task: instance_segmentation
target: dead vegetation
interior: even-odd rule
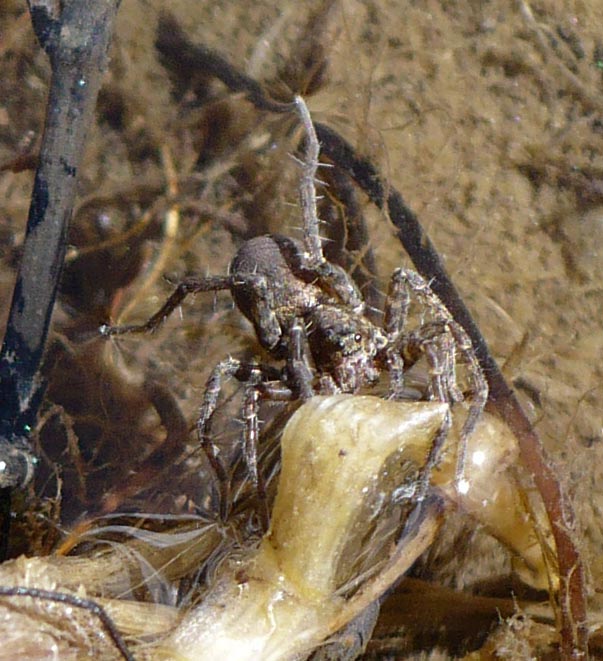
[[[603,45],[597,31],[603,20],[598,3],[401,3],[397,2],[227,3],[212,6],[180,0],[169,7],[190,38],[223,55],[234,67],[260,83],[270,98],[283,103],[294,92],[305,93],[314,118],[340,132],[364,156],[371,160],[417,214],[555,461],[555,473],[574,505],[577,519],[569,532],[586,563],[592,654],[600,654],[600,589],[603,579],[599,457],[602,453],[600,240],[603,236],[602,123]],[[63,278],[44,370],[50,384],[36,439],[41,461],[34,485],[18,500],[10,554],[90,553],[93,538],[112,544],[140,536],[145,541],[117,589],[88,584],[90,597],[128,596],[170,605],[200,598],[193,585],[210,580],[228,549],[260,534],[249,490],[243,486],[228,533],[213,537],[212,498],[192,430],[206,377],[219,356],[261,354],[252,332],[225,297],[198,296],[155,335],[108,341],[96,335],[100,323],[145,320],[186,273],[223,274],[239,243],[252,235],[278,231],[295,235],[299,222],[290,118],[259,110],[240,92],[233,92],[211,75],[170,65],[154,48],[161,2],[124,0],[81,174]],[[558,657],[559,621],[546,604],[546,595],[514,582],[509,552],[459,510],[420,563],[385,604],[366,658],[468,657],[477,659]],[[0,233],[0,308],[7,313],[41,131],[49,69],[32,33],[25,6],[13,0],[0,8]],[[377,211],[350,181],[330,181],[321,212],[335,254],[348,247],[342,261],[368,283],[407,262],[384,211]],[[181,533],[191,553],[182,563],[149,555],[170,525],[167,515],[182,518]],[[371,253],[354,241],[340,241],[342,224],[354,211],[368,220]],[[228,446],[239,435],[235,401],[224,409],[218,441]],[[141,517],[103,521],[98,532],[88,532],[91,519],[126,512],[150,515],[141,527]],[[137,574],[152,565],[162,576],[156,587],[144,587]],[[200,548],[187,533],[191,516],[206,533]],[[274,440],[266,439],[265,468],[272,476]],[[265,412],[277,437],[280,410]]]

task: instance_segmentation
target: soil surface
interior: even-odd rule
[[[150,498],[142,482],[124,490],[133,457],[152,475],[144,460],[162,440],[166,421],[145,382],[159,382],[181,410],[185,427],[194,422],[208,371],[225,355],[260,356],[250,325],[233,309],[228,295],[197,295],[156,334],[108,341],[95,337],[99,323],[143,321],[161,305],[177,280],[188,274],[224,274],[238,245],[248,236],[276,231],[300,237],[292,122],[257,110],[246,100],[200,72],[180,80],[164,66],[154,46],[160,12],[167,7],[192,41],[215,49],[281,100],[303,92],[314,120],[330,125],[376,165],[418,215],[509,381],[513,383],[576,506],[579,538],[593,592],[592,618],[600,618],[597,598],[603,585],[603,493],[600,476],[603,457],[603,266],[603,6],[599,1],[475,2],[373,0],[197,3],[123,0],[110,61],[87,150],[48,361],[50,411],[40,434],[42,446],[58,434],[62,441],[47,446],[46,469],[34,488],[58,524],[70,525],[88,511],[124,511],[136,505],[161,512],[186,510],[187,472],[177,487],[164,485]],[[13,167],[16,156],[34,154],[41,131],[50,66],[34,40],[24,2],[8,1],[0,9],[0,312],[6,316],[26,220],[33,170]],[[509,571],[509,554],[484,532],[475,531],[459,513],[425,563],[424,576],[448,587],[479,589]],[[397,652],[384,644],[371,652],[385,658],[407,658],[440,643],[442,659],[458,653],[465,637],[488,658],[522,658],[519,646],[504,657],[500,630],[485,644],[491,621],[480,632],[460,630],[442,641],[432,632],[416,634],[413,645],[400,636]],[[367,221],[382,290],[395,266],[410,265],[386,216],[357,193]],[[188,435],[174,422],[175,454],[188,443]],[[48,551],[58,536],[46,531],[33,550]],[[65,462],[61,481],[51,479],[53,462]],[[538,632],[519,633],[537,650]],[[384,623],[381,637],[392,640],[392,624]],[[123,466],[119,472],[105,470],[106,462]],[[472,617],[457,604],[459,619]],[[224,438],[235,433],[224,423]],[[178,214],[167,213],[177,199]],[[20,540],[14,552],[28,548]]]

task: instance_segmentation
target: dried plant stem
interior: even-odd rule
[[[4,544],[8,536],[8,514],[11,488],[24,485],[31,476],[35,462],[31,454],[29,432],[35,424],[43,390],[39,372],[65,252],[65,238],[75,199],[77,177],[88,129],[92,120],[101,78],[107,63],[107,52],[119,0],[66,0],[54,3],[41,0],[29,0],[31,19],[39,42],[49,56],[52,72],[44,133],[34,183],[22,256],[13,295],[6,332],[0,356],[0,399],[2,406],[0,417],[0,505],[5,519]]]
[[[558,602],[559,614],[559,626],[561,637],[561,649],[563,658],[574,659],[585,659],[588,655],[588,634],[586,618],[585,570],[575,538],[575,516],[572,505],[542,445],[541,441],[520,405],[513,391],[508,387],[501,373],[498,369],[496,373],[490,375],[491,399],[499,413],[517,438],[521,453],[522,462],[532,476],[545,505],[551,524],[557,552],[557,559],[560,582],[560,593]]]

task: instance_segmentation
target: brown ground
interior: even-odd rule
[[[603,6],[598,2],[551,1],[528,4],[502,2],[390,1],[199,3],[178,0],[167,4],[192,38],[219,50],[234,64],[265,83],[276,97],[292,86],[304,91],[313,78],[302,66],[304,29],[315,14],[313,53],[323,47],[328,66],[306,98],[314,118],[337,128],[351,143],[375,161],[422,221],[509,379],[513,381],[573,495],[593,591],[603,585],[602,522],[603,495],[598,464],[603,457],[602,325],[601,248],[603,241]],[[118,440],[125,459],[138,451],[133,441],[154,443],[158,424],[144,396],[124,382],[124,357],[129,383],[138,384],[149,370],[173,391],[188,420],[193,418],[207,371],[220,356],[254,346],[247,328],[227,304],[200,297],[165,331],[149,339],[130,338],[98,348],[93,329],[137,298],[128,320],[146,318],[171,289],[161,276],[174,280],[188,272],[223,273],[241,237],[297,223],[294,168],[289,161],[283,118],[260,116],[242,98],[229,99],[220,85],[193,79],[177,98],[153,47],[159,1],[123,0],[110,71],[99,103],[98,124],[90,138],[71,243],[80,248],[114,236],[119,245],[70,259],[55,323],[64,343],[80,352],[73,358],[61,347],[50,394],[75,421],[76,436],[97,439],[81,451],[91,465]],[[0,9],[0,165],[39,137],[49,68],[33,39],[23,2],[6,2]],[[6,171],[0,174],[0,296],[7,311],[14,264],[25,224],[32,174]],[[477,534],[462,558],[436,553],[441,581],[460,587],[493,577],[506,567],[507,558],[483,559],[496,544]],[[78,469],[70,467],[64,475],[62,517],[70,522],[115,480],[96,467],[84,495],[77,483]],[[405,261],[387,219],[366,205],[381,277]],[[162,150],[173,158],[181,192],[192,205],[183,212],[174,239],[162,224],[166,202],[166,167],[159,155]],[[111,403],[104,400],[111,375],[91,362],[102,355],[118,368]],[[151,220],[134,239],[121,238],[123,230],[136,225],[147,211]],[[199,154],[209,164],[203,185],[192,171]],[[201,107],[194,92],[204,88],[213,101]],[[153,503],[161,511],[176,505],[176,496]],[[56,450],[55,461],[63,454],[74,464],[73,448]],[[75,393],[68,392],[78,370],[84,365]]]

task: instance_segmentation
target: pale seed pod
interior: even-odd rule
[[[282,438],[282,469],[270,530],[255,553],[248,560],[241,562],[219,581],[201,605],[186,616],[180,627],[161,647],[167,658],[188,659],[277,660],[303,658],[354,617],[391,585],[431,543],[438,526],[434,518],[422,522],[423,533],[418,544],[409,544],[407,557],[396,559],[395,572],[390,571],[387,581],[374,580],[375,590],[348,606],[342,597],[337,596],[337,570],[351,537],[363,537],[368,521],[362,516],[364,503],[382,487],[386,463],[389,472],[404,462],[387,463],[394,454],[404,455],[410,445],[425,456],[448,411],[448,404],[433,402],[394,402],[367,396],[334,395],[329,397],[315,397],[301,407],[288,422]]]

